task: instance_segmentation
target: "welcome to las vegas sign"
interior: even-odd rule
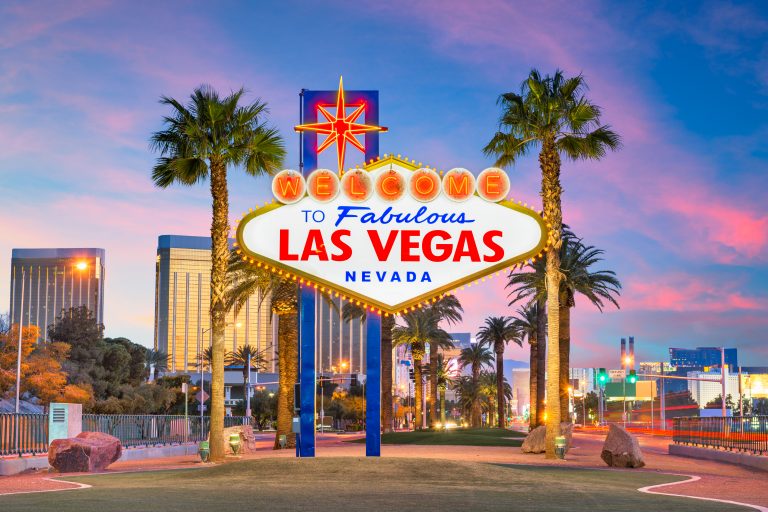
[[[326,169],[316,170],[305,179],[296,171],[286,170],[274,176],[272,188],[276,201],[244,215],[237,228],[238,251],[243,259],[297,281],[339,295],[379,313],[400,313],[429,302],[450,291],[541,256],[547,244],[547,225],[539,213],[507,198],[510,186],[509,177],[501,169],[489,168],[475,176],[466,169],[453,169],[441,176],[434,169],[417,167],[412,161],[387,155],[341,175]]]

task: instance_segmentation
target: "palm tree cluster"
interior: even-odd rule
[[[453,347],[451,336],[439,325],[444,322],[451,324],[460,321],[462,317],[463,309],[458,299],[452,295],[447,295],[428,306],[402,315],[402,324],[396,324],[392,331],[393,346],[405,346],[410,354],[414,372],[415,387],[414,398],[414,414],[416,429],[424,422],[430,425],[437,422],[436,406],[438,402],[439,372],[439,354],[441,350]],[[428,421],[423,415],[422,405],[425,389],[423,360],[426,354],[429,347],[431,399],[430,417]]]
[[[560,272],[558,345],[560,364],[558,376],[558,402],[561,410],[568,411],[569,390],[570,330],[571,309],[576,306],[576,295],[580,294],[601,311],[609,304],[619,307],[616,297],[620,294],[621,284],[612,270],[593,270],[594,266],[602,261],[603,250],[587,245],[564,224],[561,236],[563,242],[559,250]],[[516,325],[523,331],[531,346],[531,426],[540,425],[543,400],[540,391],[541,359],[533,354],[541,349],[539,325],[540,304],[547,298],[545,265],[539,260],[528,266],[526,271],[509,275],[507,286],[510,290],[511,304],[524,303],[517,313]]]
[[[502,94],[499,99],[502,110],[499,122],[499,129],[484,148],[484,154],[495,157],[497,166],[511,166],[534,148],[539,148],[539,161],[542,179],[541,192],[545,220],[549,228],[545,271],[548,339],[547,344],[547,369],[550,376],[561,376],[559,343],[560,313],[560,251],[562,243],[562,210],[561,203],[562,187],[560,182],[561,156],[574,160],[598,160],[605,156],[606,151],[621,147],[620,137],[607,125],[600,124],[601,109],[585,96],[587,85],[583,76],[567,77],[558,69],[553,75],[542,75],[534,68],[522,84],[519,91]],[[546,427],[547,458],[555,458],[554,441],[559,434],[561,417],[560,400],[549,400]],[[553,397],[559,394],[560,379],[551,378],[546,383],[548,396]]]

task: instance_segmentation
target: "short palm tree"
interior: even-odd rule
[[[415,424],[417,428],[421,428],[422,420],[422,404],[424,388],[424,383],[422,377],[422,363],[425,353],[426,343],[444,342],[450,339],[448,333],[439,327],[439,315],[429,307],[404,314],[402,318],[404,325],[396,324],[392,332],[394,346],[404,345],[410,350],[413,363],[415,384],[414,401]]]
[[[244,89],[221,98],[210,86],[201,86],[195,89],[186,105],[172,98],[162,96],[161,103],[171,107],[171,114],[164,117],[164,128],[152,135],[151,145],[160,155],[152,173],[152,179],[158,187],[166,188],[173,184],[195,185],[209,178],[212,202],[211,247],[211,293],[210,302],[211,336],[213,350],[211,394],[210,460],[216,462],[224,460],[224,349],[226,271],[229,254],[229,214],[227,172],[229,167],[239,167],[252,176],[275,173],[281,165],[285,154],[283,141],[276,129],[267,126],[263,120],[266,114],[266,104],[258,100],[248,105],[241,105]]]
[[[393,423],[393,398],[392,389],[393,383],[392,379],[393,355],[392,330],[395,324],[395,319],[393,315],[386,314],[381,319],[381,377],[382,399],[382,409],[381,418],[383,431],[388,432],[392,431]],[[342,312],[342,317],[348,321],[355,318],[365,321],[367,314],[364,308],[350,302],[343,305]]]
[[[493,360],[493,355],[489,348],[481,343],[472,343],[470,346],[462,350],[459,357],[459,361],[462,366],[471,368],[471,382],[473,389],[478,387],[481,369],[486,366],[490,366]],[[473,427],[479,427],[481,424],[481,407],[479,401],[471,407],[471,423]]]
[[[168,356],[165,352],[158,350],[147,348],[146,353],[146,364],[151,380],[156,380],[159,373],[166,371],[168,368]]]
[[[608,149],[620,148],[620,137],[606,125],[600,124],[601,108],[587,99],[584,93],[587,87],[583,75],[566,78],[559,69],[551,76],[543,76],[534,68],[522,84],[519,93],[510,92],[501,95],[499,100],[502,110],[498,130],[484,149],[485,155],[496,156],[496,166],[510,166],[535,147],[540,147],[539,160],[542,177],[542,194],[544,215],[550,228],[547,244],[546,273],[547,286],[548,332],[547,369],[550,376],[560,375],[559,352],[559,283],[561,279],[559,255],[562,215],[561,200],[562,188],[560,182],[561,154],[572,160],[603,158]],[[559,404],[550,400],[547,417],[546,458],[555,458],[554,441],[559,434],[561,415]],[[548,396],[557,396],[559,385],[557,379],[551,378],[547,382]]]
[[[575,307],[575,294],[581,294],[602,312],[607,302],[619,308],[616,298],[620,293],[621,284],[612,270],[592,270],[592,266],[602,261],[603,250],[585,244],[565,225],[562,236],[563,243],[559,251],[561,277],[559,299],[560,304],[559,315],[559,346],[561,363],[559,378],[559,403],[561,408],[568,408],[569,395],[570,324],[571,308]],[[536,261],[529,272],[523,272],[511,275],[508,282],[514,301],[527,299],[532,302],[542,297],[545,293],[545,274],[543,265]]]
[[[444,428],[445,426],[446,418],[445,401],[447,388],[453,384],[454,377],[451,373],[448,363],[445,359],[443,354],[439,354],[437,358],[437,369],[436,373],[437,377],[437,387],[439,391],[440,411],[440,421]]]
[[[544,357],[545,349],[540,342],[539,331],[540,321],[539,314],[544,312],[539,307],[538,301],[517,310],[517,315],[513,321],[519,330],[523,338],[527,339],[530,347],[530,364],[529,393],[530,397],[529,424],[531,429],[543,424],[544,409],[545,363]]]
[[[464,417],[469,417],[471,427],[480,427],[482,410],[481,405],[484,397],[481,390],[479,382],[473,382],[472,376],[461,376],[453,381],[453,389],[456,394],[458,406],[461,410]]]
[[[444,340],[438,339],[430,341],[429,371],[430,393],[430,417],[427,424],[432,425],[438,420],[437,414],[438,394],[438,361],[439,353],[444,350],[453,348],[454,345],[450,337]],[[436,313],[439,318],[439,322],[444,322],[450,325],[454,325],[462,320],[463,309],[459,300],[455,295],[445,295],[430,306],[430,309]]]
[[[493,413],[494,411],[494,406],[498,404],[500,399],[504,404],[513,398],[512,389],[505,376],[499,381],[497,373],[490,371],[484,371],[480,373],[479,383],[480,389],[488,405],[487,411],[488,413],[488,425],[493,427],[494,421]],[[496,412],[498,420],[495,425],[500,425],[502,420],[506,415],[504,409]]]
[[[249,344],[246,344],[239,347],[229,355],[229,364],[238,366],[242,366],[244,398],[247,402],[250,398],[250,374],[249,369],[260,371],[266,371],[268,362],[265,356],[265,351],[257,349]]]
[[[504,350],[507,344],[511,341],[522,347],[522,337],[512,317],[503,317],[489,317],[485,319],[485,323],[480,329],[477,335],[478,342],[492,347],[495,354],[496,370],[495,374],[498,380],[496,401],[498,417],[498,428],[505,428],[505,405],[503,393],[504,372],[503,361]]]

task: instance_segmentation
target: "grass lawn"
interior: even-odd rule
[[[517,447],[521,446],[526,434],[514,431],[488,428],[490,429],[454,429],[446,431],[437,431],[391,432],[382,435],[382,444],[406,444],[429,445],[456,445],[479,446],[500,446]],[[365,439],[358,439],[349,442],[365,443]]]
[[[649,495],[636,492],[637,487],[673,481],[679,477],[642,472],[585,470],[562,468],[497,465],[439,460],[384,458],[379,459],[347,458],[286,459],[273,458],[246,461],[199,469],[74,477],[70,479],[92,485],[90,489],[0,497],[0,510],[19,512],[111,512],[138,511],[188,512],[249,511],[375,511],[379,510],[464,511],[608,511],[612,512],[633,511],[730,512],[748,509],[722,504],[690,499]]]

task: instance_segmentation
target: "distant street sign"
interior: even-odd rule
[[[625,378],[626,374],[625,370],[621,369],[617,370],[609,370],[609,376],[611,380],[621,380]]]
[[[196,394],[195,397],[198,402],[203,403],[208,400],[209,396],[205,391],[202,390]]]

